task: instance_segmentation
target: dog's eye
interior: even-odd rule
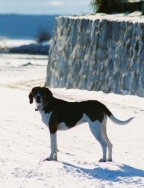
[[[32,94],[34,97],[36,95],[33,91]]]
[[[31,92],[33,96],[37,96],[36,95],[38,92],[35,90],[31,90],[33,91]]]
[[[45,93],[42,91],[44,90],[40,91],[40,93],[41,95]]]
[[[41,95],[45,94],[45,90],[43,89],[41,89],[40,93]]]

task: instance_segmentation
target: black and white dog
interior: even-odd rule
[[[44,124],[49,127],[51,142],[51,152],[50,156],[47,160],[57,160],[57,136],[56,134],[58,130],[66,130],[71,128],[84,122],[88,122],[90,130],[94,136],[100,144],[102,148],[103,154],[102,158],[98,161],[102,162],[107,161],[105,160],[112,161],[112,145],[107,136],[106,130],[106,126],[107,116],[109,117],[111,121],[117,124],[122,125],[128,124],[133,118],[127,119],[129,120],[122,121],[114,117],[114,116],[105,105],[95,100],[91,100],[80,102],[70,102],[53,97],[53,95],[51,91],[47,88],[43,87],[34,87],[31,91],[29,95],[30,103],[33,103],[33,97],[36,103],[37,109],[40,113]],[[107,154],[107,147],[108,149],[108,158],[106,158]]]

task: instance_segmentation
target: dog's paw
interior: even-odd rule
[[[104,159],[100,159],[99,162],[106,162],[106,160]]]
[[[47,158],[43,160],[46,161],[57,161],[57,158],[51,159],[52,158]]]
[[[55,152],[54,155],[50,155],[50,157],[45,159],[44,161],[57,161],[57,154]]]
[[[53,160],[49,158],[45,158],[47,159],[44,159],[44,161],[51,161]]]
[[[108,162],[112,162],[112,159],[107,159]]]

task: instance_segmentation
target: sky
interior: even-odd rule
[[[83,14],[92,13],[92,7],[91,9],[89,5],[91,1],[92,0],[0,0],[0,14],[7,14],[11,13],[22,14],[51,14],[70,15],[76,15]]]

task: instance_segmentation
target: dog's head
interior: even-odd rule
[[[53,96],[52,93],[48,88],[44,87],[36,87],[32,88],[32,89],[29,95],[30,104],[34,103],[33,102],[33,98],[37,104],[52,103]]]

